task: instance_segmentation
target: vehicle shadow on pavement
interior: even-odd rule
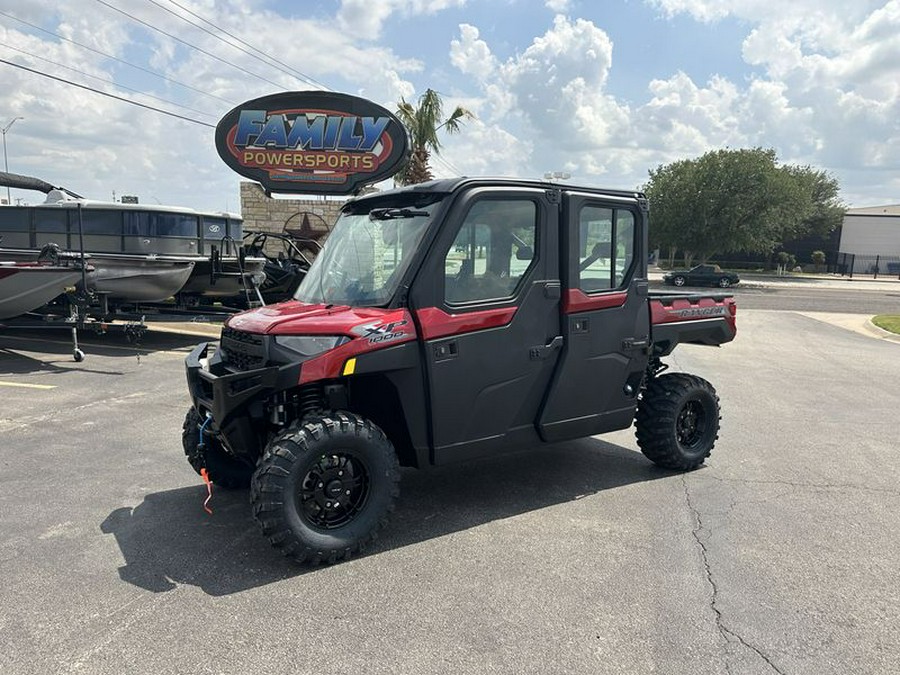
[[[668,477],[672,473],[658,469],[636,451],[595,439],[588,438],[489,459],[424,471],[404,470],[396,511],[376,543],[367,551],[366,558],[477,526],[631,484]],[[121,580],[152,592],[172,591],[180,584],[194,585],[213,597],[227,595],[317,571],[288,561],[267,544],[252,518],[247,491],[215,490],[211,505],[214,514],[208,516],[201,507],[207,491],[201,485],[148,494],[137,507],[115,509],[100,526],[104,533],[113,535],[127,564],[118,569]]]

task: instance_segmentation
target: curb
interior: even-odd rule
[[[866,320],[864,325],[867,330],[881,339],[900,343],[900,335],[881,328],[872,322],[871,318]]]

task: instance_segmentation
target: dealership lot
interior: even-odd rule
[[[900,671],[900,490],[896,412],[900,407],[900,345],[867,337],[793,312],[740,310],[738,339],[722,348],[681,347],[669,363],[712,380],[721,397],[724,427],[708,466],[685,476],[658,470],[640,455],[630,431],[442,469],[404,473],[398,509],[384,535],[368,555],[334,567],[308,569],[291,566],[266,544],[252,520],[245,493],[215,492],[210,517],[201,509],[206,490],[185,461],[180,448],[181,423],[188,404],[181,361],[198,337],[148,333],[140,350],[114,335],[84,340],[88,360],[76,365],[59,336],[0,334],[0,558],[4,580],[0,593],[0,673],[305,673],[309,672],[488,673],[888,673]]]

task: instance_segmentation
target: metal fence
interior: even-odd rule
[[[851,278],[856,275],[872,276],[877,279],[880,275],[900,278],[900,256],[874,255],[867,255],[841,252],[837,254],[833,268],[828,270],[838,274],[847,275]]]

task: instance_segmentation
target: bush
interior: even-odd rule
[[[820,271],[820,269],[826,262],[826,255],[824,251],[820,250],[816,250],[811,253],[811,260],[815,267],[816,272]]]

